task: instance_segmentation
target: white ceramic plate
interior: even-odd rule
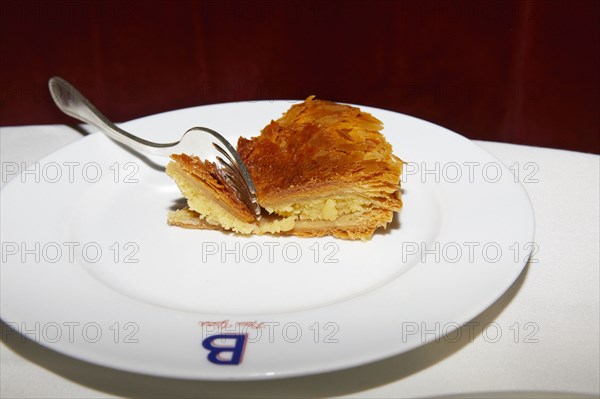
[[[351,242],[332,238],[306,239],[287,237],[245,237],[214,231],[187,230],[166,225],[166,212],[181,205],[179,190],[163,171],[99,134],[91,135],[47,157],[2,189],[2,224],[1,317],[8,325],[42,344],[73,357],[119,369],[162,376],[199,379],[253,379],[310,374],[354,366],[405,352],[455,330],[492,304],[520,274],[529,256],[534,227],[533,214],[527,194],[506,167],[467,139],[431,123],[389,111],[362,107],[385,123],[384,133],[399,157],[408,162],[403,180],[403,210],[391,227],[367,242]],[[125,123],[121,127],[151,140],[167,142],[177,139],[187,128],[200,125],[214,128],[234,142],[239,135],[252,136],[292,105],[290,101],[221,104],[174,111]]]

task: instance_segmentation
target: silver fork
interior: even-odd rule
[[[211,129],[204,127],[194,127],[186,131],[179,141],[168,143],[156,143],[138,137],[121,129],[109,120],[88,100],[73,86],[65,80],[59,77],[52,77],[49,81],[49,89],[52,97],[58,108],[66,114],[96,127],[110,138],[121,143],[137,152],[165,157],[178,153],[194,154],[203,159],[207,158],[212,148],[219,152],[216,158],[229,184],[254,215],[256,220],[260,220],[261,213],[254,185],[248,171],[236,150],[223,136]]]

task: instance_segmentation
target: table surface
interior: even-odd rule
[[[254,382],[215,382],[178,380],[127,373],[76,360],[14,335],[3,333],[1,347],[0,396],[8,398],[27,397],[244,397],[441,397],[597,397],[600,393],[600,308],[599,214],[600,157],[590,154],[489,142],[475,142],[508,166],[532,163],[536,166],[533,178],[523,183],[532,201],[536,222],[535,241],[539,248],[517,280],[497,302],[474,319],[460,341],[440,340],[391,358],[351,369],[313,376]],[[82,130],[61,125],[0,127],[1,161],[31,164],[57,149],[82,138]],[[491,339],[485,334],[492,323],[500,338]]]

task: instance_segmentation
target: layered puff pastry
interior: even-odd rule
[[[243,234],[282,234],[308,237],[333,236],[346,239],[370,239],[378,228],[385,228],[402,205],[400,194],[400,177],[402,170],[402,161],[392,153],[392,148],[380,131],[383,127],[381,121],[355,107],[317,99],[312,96],[303,102],[292,106],[282,117],[268,124],[258,136],[250,139],[240,138],[237,144],[237,150],[251,175],[263,213],[260,221],[256,221],[252,213],[227,184],[223,172],[212,163],[184,154],[173,154],[166,171],[175,181],[187,201],[187,207],[168,213],[168,224],[189,228],[228,230]]]

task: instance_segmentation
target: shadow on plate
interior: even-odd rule
[[[144,163],[148,167],[156,171],[163,172],[165,171],[165,166],[155,162],[144,154],[136,151],[121,143],[116,141],[109,138],[113,143]],[[69,127],[81,134],[83,136],[87,136],[94,132],[98,132],[97,128],[83,124],[81,125],[69,125]]]

